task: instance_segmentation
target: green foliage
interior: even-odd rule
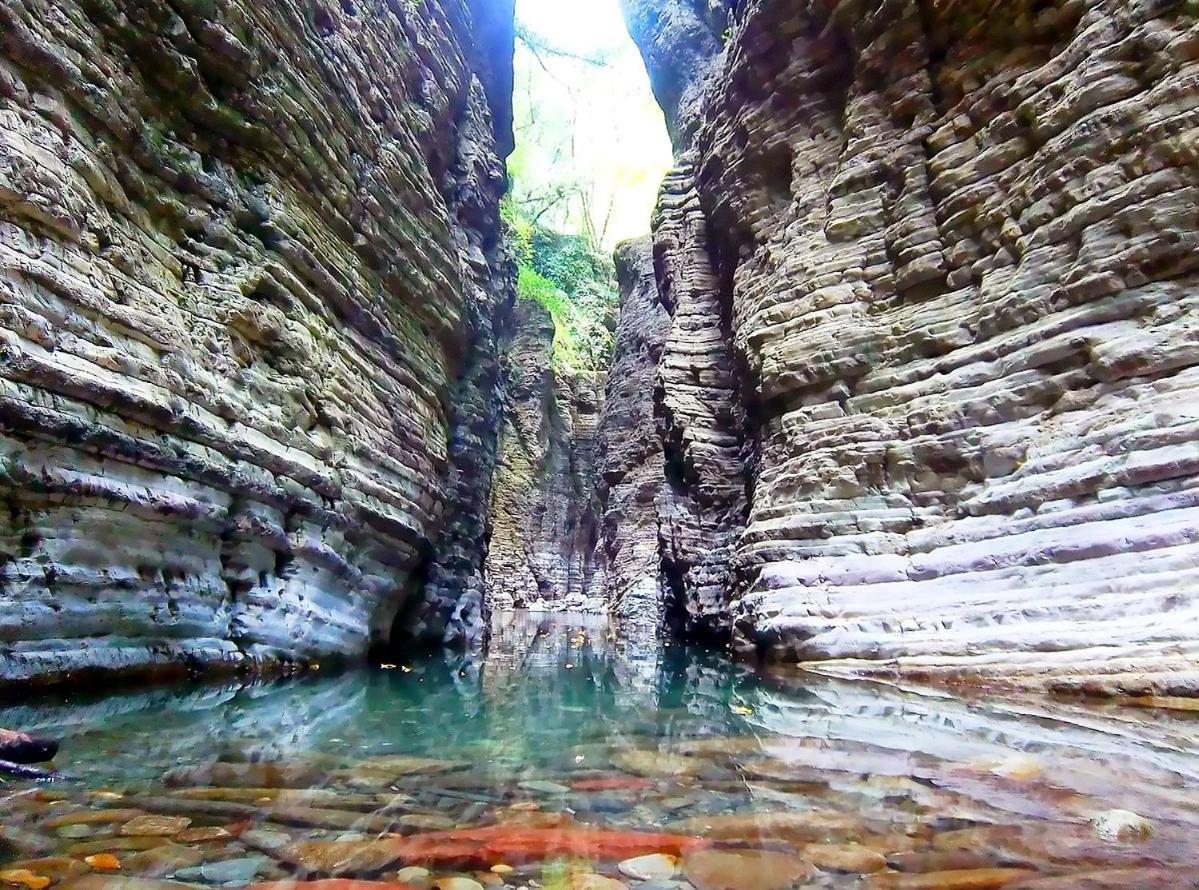
[[[517,291],[519,299],[535,301],[548,312],[555,326],[553,357],[555,367],[564,370],[597,370],[605,366],[612,344],[612,327],[618,299],[611,259],[590,246],[585,236],[558,232],[536,222],[513,200],[507,199],[501,209],[518,267]]]

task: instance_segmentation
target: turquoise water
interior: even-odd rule
[[[623,652],[594,620],[502,615],[484,662],[434,658],[408,665],[267,683],[154,690],[87,699],[42,699],[0,707],[0,725],[61,737],[60,783],[9,782],[0,791],[0,870],[19,873],[13,886],[154,887],[128,882],[135,875],[203,886],[244,886],[263,880],[341,875],[423,887],[454,876],[484,886],[559,886],[568,890],[775,887],[1190,887],[1199,826],[1199,715],[1008,696],[966,698],[868,683],[837,682],[791,671],[759,672],[715,654],[674,647]],[[644,868],[628,862],[653,853]]]

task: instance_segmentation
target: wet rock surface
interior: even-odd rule
[[[6,502],[0,606],[0,683],[78,678],[80,671],[160,672],[361,655],[370,641],[386,639],[396,614],[422,601],[416,636],[471,636],[483,625],[469,592],[480,590],[484,535],[472,497],[485,504],[496,435],[497,331],[512,293],[496,208],[505,183],[501,155],[510,149],[511,3],[199,3],[8,0],[0,4],[0,385],[0,485]]]
[[[626,12],[676,136],[677,169],[664,186],[655,226],[656,274],[673,322],[662,361],[658,398],[673,498],[664,511],[664,567],[697,629],[733,627],[742,651],[824,664],[829,671],[976,680],[1103,694],[1195,695],[1198,631],[1194,594],[1195,478],[1194,242],[1191,53],[1194,10],[1182,3],[1018,2],[699,3],[686,0],[635,0]]]
[[[627,656],[597,635],[539,617],[526,634],[494,635],[502,647],[476,674],[441,659],[346,677],[110,697],[89,707],[49,702],[0,709],[0,720],[36,731],[55,724],[65,740],[56,764],[70,779],[57,784],[9,783],[0,797],[0,886],[148,890],[176,887],[451,888],[495,887],[594,890],[700,890],[1052,888],[1184,888],[1194,886],[1194,833],[1199,824],[1199,741],[1193,721],[1175,712],[1048,702],[1040,698],[962,699],[784,672],[760,675],[719,657],[671,649],[634,680],[616,665]],[[86,841],[59,834],[68,826],[88,829]],[[1150,825],[1150,831],[1112,832],[1115,825]]]
[[[497,610],[524,609],[563,612],[601,612],[605,607],[603,577],[596,565],[597,510],[596,493],[597,432],[604,403],[605,373],[569,368],[554,360],[555,325],[547,310],[532,300],[522,300],[514,313],[511,342],[505,352],[504,409],[490,507],[492,530],[485,566],[488,603]]]
[[[665,464],[654,412],[653,395],[665,337],[669,329],[669,316],[659,297],[653,266],[652,243],[648,237],[622,243],[615,252],[615,265],[621,298],[612,360],[597,441],[596,484],[600,524],[597,559],[602,567],[603,597],[621,637],[633,642],[655,640],[667,618],[667,598],[659,557],[659,512],[665,496]]]

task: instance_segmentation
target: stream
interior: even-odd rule
[[[53,784],[10,780],[0,788],[0,886],[143,890],[183,886],[291,886],[302,879],[329,890],[386,885],[461,890],[492,886],[592,890],[783,890],[787,888],[1193,888],[1199,820],[1199,714],[981,693],[969,697],[820,678],[791,668],[756,670],[720,655],[676,646],[623,651],[594,617],[497,615],[490,651],[483,662],[446,658],[255,684],[203,685],[85,697],[46,697],[0,706],[0,724],[63,740],[55,766],[66,778]]]

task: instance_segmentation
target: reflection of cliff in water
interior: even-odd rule
[[[306,754],[360,715],[365,698],[357,673],[323,678],[316,676],[251,684],[230,684],[153,689],[78,700],[55,697],[0,708],[0,726],[17,726],[35,734],[56,736],[65,740],[58,761],[61,770],[78,777],[120,776],[128,780],[157,780],[163,769],[182,757],[189,762],[220,759],[286,759]]]
[[[648,652],[614,645],[603,623],[574,616],[561,620],[519,614],[499,617],[486,661],[437,656],[410,665],[277,682],[148,691],[86,701],[49,700],[0,708],[0,723],[64,738],[58,766],[69,775],[109,787],[149,785],[171,767],[217,760],[312,760],[333,765],[389,754],[443,758],[470,764],[473,781],[498,788],[529,779],[554,780],[584,769],[610,770],[615,750],[696,753],[720,777],[764,806],[808,807],[789,787],[827,787],[828,800],[867,801],[895,791],[932,809],[1001,823],[1019,814],[1085,821],[1095,800],[1199,827],[1190,799],[1199,783],[1199,724],[1180,716],[1035,699],[971,697],[903,690],[879,684],[826,680],[786,668],[760,675],[715,653],[672,646]]]
[[[679,721],[687,722],[689,731],[696,731],[691,718],[711,717],[713,732],[727,719],[727,690],[744,669],[716,656],[676,647],[625,647],[618,644],[603,617],[586,615],[559,616],[516,612],[496,615],[481,682],[494,737],[543,746],[551,737],[562,743],[604,739],[619,740],[638,735],[670,736],[683,731]]]

